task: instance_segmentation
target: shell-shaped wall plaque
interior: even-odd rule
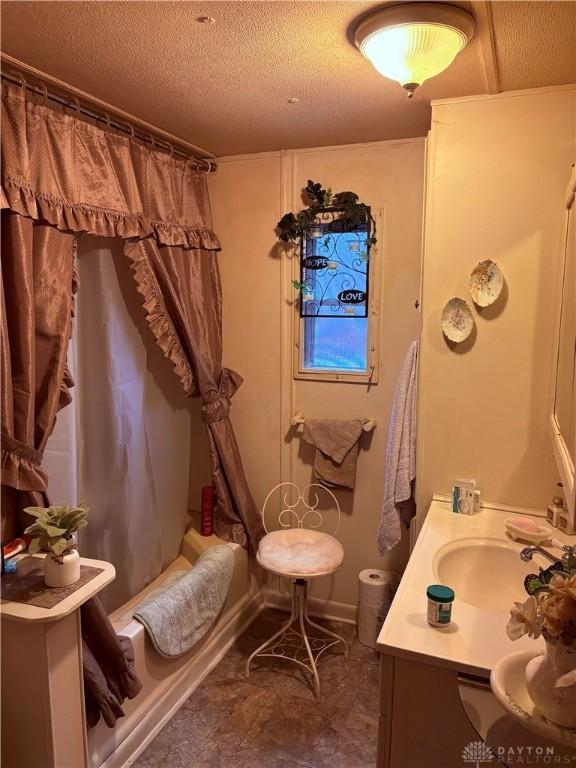
[[[459,343],[465,340],[472,332],[474,325],[474,320],[469,306],[463,299],[455,297],[448,301],[443,310],[441,322],[443,333],[452,342]]]
[[[480,307],[485,307],[489,306],[495,302],[499,296],[502,290],[504,282],[504,278],[498,264],[488,259],[477,264],[470,276],[469,287],[471,296],[475,304]]]

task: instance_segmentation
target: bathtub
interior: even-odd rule
[[[207,635],[188,653],[178,659],[168,659],[159,655],[146,635],[144,627],[132,617],[134,607],[148,593],[157,587],[175,570],[191,569],[203,551],[223,542],[215,536],[203,537],[192,528],[184,537],[179,557],[155,580],[133,598],[109,616],[117,633],[130,637],[134,646],[136,670],[143,683],[143,689],[135,699],[124,703],[125,717],[119,719],[114,728],[109,728],[101,721],[87,733],[89,764],[92,768],[120,768],[131,764],[203,679],[219,661],[233,642],[255,618],[264,605],[261,577],[258,567],[248,558],[245,550],[237,544],[227,544],[235,550],[235,566],[230,593],[218,620]]]

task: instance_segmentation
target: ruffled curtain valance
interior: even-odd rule
[[[74,116],[28,100],[24,88],[3,81],[2,86],[2,185],[1,206],[32,219],[45,222],[62,231],[87,233],[133,240],[153,237],[160,246],[177,246],[186,249],[220,250],[220,244],[212,228],[204,173],[194,168],[193,163],[147,147],[131,139],[94,126]]]

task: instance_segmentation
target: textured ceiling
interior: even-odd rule
[[[576,82],[576,2],[505,2],[501,1],[491,3],[495,35],[495,41],[501,87],[503,91]]]
[[[22,61],[218,155],[421,136],[429,129],[431,99],[486,93],[485,67],[487,28],[482,29],[446,72],[425,84],[409,102],[398,85],[381,77],[350,43],[350,23],[382,2],[286,2],[282,0],[221,2],[67,2],[3,0],[2,5],[2,51]],[[492,2],[495,47],[502,91],[576,81],[576,2],[542,2]],[[212,25],[197,22],[199,16],[214,17]],[[289,105],[288,98],[297,96],[299,103]]]

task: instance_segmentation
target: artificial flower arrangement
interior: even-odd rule
[[[572,728],[576,727],[576,554],[571,552],[561,560],[536,574],[527,575],[523,583],[529,598],[523,603],[515,601],[506,630],[510,640],[517,640],[525,635],[533,639],[543,638],[546,642],[546,653],[531,660],[526,667],[526,684],[528,692],[539,710],[550,720],[558,724]]]

